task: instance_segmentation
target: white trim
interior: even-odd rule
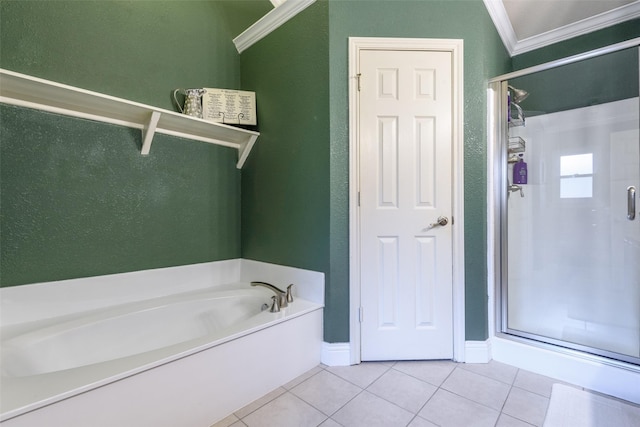
[[[640,17],[640,0],[570,24],[533,36],[518,40],[501,0],[482,0],[507,50],[511,57],[534,50],[589,33]]]
[[[351,347],[350,343],[332,343],[322,342],[320,362],[328,366],[347,366],[351,365],[351,356],[350,351]]]
[[[358,138],[357,120],[358,114],[356,107],[357,103],[357,76],[359,48],[356,40],[349,38],[349,65],[348,73],[349,113],[349,253],[350,257],[349,266],[349,288],[350,302],[349,306],[350,332],[350,358],[353,365],[361,362],[361,349],[360,340],[361,334],[359,310],[361,298],[360,285],[360,243],[359,222],[357,209],[358,203],[358,190],[360,186],[358,149],[356,142]]]
[[[589,18],[534,36],[519,40],[511,52],[511,56],[514,56],[566,40],[586,34],[624,22],[635,18],[640,17],[640,2],[634,2]]]
[[[511,56],[513,56],[513,52],[518,41],[514,30],[503,4],[502,0],[483,0],[484,4],[505,47]]]
[[[489,79],[489,83],[500,82],[498,81],[508,80],[537,72],[543,71],[578,62],[584,60],[610,53],[616,52],[624,49],[640,45],[640,37],[617,43],[567,57],[537,65],[505,74]]]
[[[465,306],[464,241],[464,183],[463,176],[464,128],[464,100],[463,91],[464,83],[463,40],[455,39],[367,38],[349,37],[349,69],[348,73],[349,85],[349,196],[350,306],[350,358],[352,364],[360,363],[360,332],[359,311],[361,294],[360,289],[360,243],[357,194],[360,186],[359,180],[357,110],[357,77],[359,51],[366,49],[452,51],[453,58],[452,81],[454,90],[452,109],[454,113],[453,121],[452,172],[453,177],[452,188],[453,204],[452,209],[455,226],[453,230],[453,344],[453,359],[462,363],[465,359]]]
[[[640,404],[640,373],[630,365],[629,370],[603,363],[599,363],[589,358],[581,357],[578,353],[572,354],[563,353],[495,336],[491,338],[492,354],[494,360],[533,372],[623,399]]]
[[[232,40],[240,54],[241,53],[266,36],[281,26],[289,20],[316,1],[314,0],[287,0],[269,12],[259,20],[235,38]]]
[[[492,340],[488,339],[484,341],[465,341],[465,363],[488,363],[492,359],[491,348],[491,341]]]

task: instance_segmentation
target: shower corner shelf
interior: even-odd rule
[[[525,117],[524,113],[522,109],[517,103],[511,102],[509,108],[509,119],[508,123],[509,127],[516,127],[525,126]]]
[[[512,154],[515,153],[521,153],[525,151],[526,145],[525,140],[522,138],[518,136],[512,136],[514,137],[509,137],[508,148],[508,153]]]
[[[509,127],[518,127],[523,126],[525,125],[525,121],[524,118],[520,117],[512,117],[509,122]]]
[[[241,169],[260,133],[188,116],[171,111],[58,83],[3,69],[0,69],[0,102],[75,117],[135,128],[142,130],[142,155],[148,155],[155,132],[238,149],[238,160],[236,167]]]

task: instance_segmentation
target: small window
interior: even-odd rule
[[[593,195],[593,153],[588,153],[579,155],[561,156],[560,161],[560,198],[591,198]]]

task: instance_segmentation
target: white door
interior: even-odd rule
[[[361,360],[451,359],[453,355],[452,236],[452,53],[437,51],[360,50],[359,130],[360,200]]]

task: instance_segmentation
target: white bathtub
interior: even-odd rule
[[[54,373],[92,365],[113,363],[119,366],[134,368],[144,362],[151,363],[157,360],[214,343],[220,343],[241,333],[274,321],[281,316],[261,312],[261,306],[269,302],[269,291],[255,288],[249,288],[249,284],[237,284],[238,289],[197,292],[118,306],[93,312],[80,314],[3,330],[1,353],[3,379]]]
[[[207,426],[316,365],[319,361],[322,336],[322,304],[299,298],[278,314],[262,308],[271,301],[272,292],[262,287],[252,287],[245,282],[133,302],[45,319],[2,326],[0,404],[2,426],[55,425],[141,425],[166,426],[182,425]]]

